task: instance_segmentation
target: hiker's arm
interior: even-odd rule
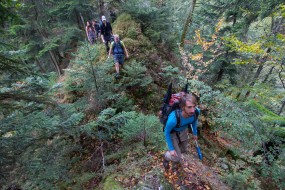
[[[193,132],[193,136],[194,140],[197,140],[197,130],[198,122],[198,118],[196,118],[196,121],[192,124]],[[199,113],[200,115],[200,109],[197,109]]]
[[[88,32],[87,27],[85,28],[87,39],[88,37]],[[89,40],[90,39],[88,39],[88,40]]]
[[[101,34],[101,39],[103,43],[105,43],[104,36],[105,35]]]
[[[198,121],[196,120],[197,121],[192,124],[193,131],[193,135],[196,136],[197,136],[197,131]]]
[[[108,58],[111,56],[112,51],[113,47],[112,49],[113,43],[112,41],[111,46],[111,47],[109,51]]]
[[[124,44],[123,43],[124,52],[126,56],[127,59],[129,57],[128,52]]]
[[[172,112],[168,117],[164,131],[164,133],[166,141],[169,151],[171,151],[175,150],[173,145],[171,137],[171,133],[172,129],[176,126],[177,122],[176,119],[175,112]]]
[[[126,48],[124,46],[124,49],[126,57],[127,59],[129,56]]]
[[[102,24],[100,27],[101,39],[104,44],[105,42],[103,33],[103,29],[104,31]]]

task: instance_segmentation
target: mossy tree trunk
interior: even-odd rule
[[[194,8],[196,4],[196,0],[192,0],[192,1],[189,12],[188,16],[184,25],[182,34],[181,36],[180,47],[184,47],[184,41],[186,37],[188,30],[189,26],[192,24],[193,16]]]

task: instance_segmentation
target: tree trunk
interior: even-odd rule
[[[145,148],[147,145],[147,136],[146,129],[144,126],[143,137],[143,144]]]
[[[44,73],[45,71],[45,70],[41,65],[40,61],[36,58],[35,57],[35,61],[41,72]]]
[[[51,50],[48,51],[51,59],[55,67],[56,71],[59,77],[61,74],[62,74],[58,65],[58,63],[55,56],[54,52]]]
[[[269,77],[272,73],[274,68],[276,67],[274,66],[272,66],[269,72],[265,77],[265,78],[262,83],[268,82],[267,81]]]
[[[232,26],[235,26],[237,19],[237,17],[235,13],[233,20],[233,22]]]
[[[281,107],[278,113],[279,116],[282,112],[285,106],[285,98],[282,103]]]
[[[77,24],[79,29],[83,29],[85,32],[85,28],[84,25],[81,25],[81,12],[80,14],[76,8],[74,11],[74,12],[76,19]]]
[[[254,85],[260,74],[263,69],[263,64],[264,63],[260,64],[256,72],[252,82],[251,81],[250,86],[254,86]]]
[[[269,48],[265,50],[265,53],[261,59],[259,60],[260,64],[251,83],[250,84],[251,87],[255,85],[256,81],[257,81],[259,76],[260,76],[261,72],[263,69],[264,64],[266,61],[268,57],[268,55],[266,54],[270,53],[271,49],[272,48]],[[250,94],[250,90],[248,90],[245,96],[246,97],[248,97]]]
[[[35,18],[36,30],[41,36],[44,39],[48,39],[48,33],[44,27],[40,27],[42,26],[41,22],[39,25],[38,23],[38,19],[40,11],[39,11],[35,0],[31,0],[31,3],[33,7],[34,11]],[[58,65],[59,65],[59,61],[56,59],[56,55],[54,51],[52,50],[50,50],[48,51],[51,59],[55,67],[56,71],[59,77],[62,74],[60,69]],[[37,64],[40,68],[42,71],[42,68],[41,68],[38,60],[36,58],[36,62]]]
[[[190,7],[189,13],[185,23],[184,26],[183,31],[181,37],[180,43],[180,47],[182,47],[183,49],[184,45],[184,41],[186,37],[188,30],[189,26],[192,24],[193,16],[194,8],[196,4],[196,0],[192,0],[192,5]]]
[[[104,16],[104,1],[103,0],[99,0],[98,3],[99,10],[100,18],[103,14]]]
[[[278,76],[283,87],[285,90],[285,80],[282,74],[284,69],[283,65],[285,65],[285,63],[281,62],[280,68],[281,67],[279,71],[278,72]]]

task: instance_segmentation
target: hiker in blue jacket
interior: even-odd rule
[[[165,139],[166,137],[166,142],[168,147],[168,151],[164,155],[164,159],[163,164],[166,169],[170,168],[169,167],[169,161],[180,162],[182,161],[181,153],[186,153],[188,146],[188,128],[190,124],[192,124],[193,130],[193,136],[194,140],[197,140],[197,118],[200,112],[200,111],[197,107],[197,101],[196,97],[190,94],[186,94],[188,95],[183,96],[180,103],[180,110],[178,110],[178,114],[180,114],[180,127],[177,126],[176,110],[172,111],[168,117],[164,131]],[[196,116],[196,111],[198,113]]]
[[[108,59],[113,53],[115,66],[116,71],[116,75],[115,76],[117,80],[119,77],[119,75],[120,67],[123,66],[124,62],[124,57],[125,55],[127,59],[129,56],[127,50],[123,42],[123,41],[120,40],[118,35],[116,33],[114,36],[114,40],[111,44],[111,47],[109,51],[109,54]]]

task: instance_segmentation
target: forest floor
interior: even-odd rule
[[[203,161],[199,160],[195,147],[191,146],[189,153],[183,155],[184,163],[176,165],[170,162],[170,168],[166,171],[163,165],[163,157],[158,155],[154,156],[154,160],[157,162],[152,164],[159,168],[157,169],[163,172],[164,177],[167,181],[169,183],[173,186],[175,190],[230,190],[231,188],[229,187],[222,181],[220,168],[217,168],[213,166],[210,166],[209,161],[203,158]],[[150,184],[147,189],[169,189],[167,188],[160,188],[163,186],[160,179],[154,175],[150,175],[146,174],[141,183],[146,183]]]
[[[180,166],[179,166],[177,170],[172,170],[171,168],[167,171],[164,172],[164,176],[167,178],[170,183],[174,185],[175,189],[206,189],[227,190],[229,189],[220,178],[219,171],[220,170],[209,166],[208,167],[206,162],[202,161],[199,160],[196,150],[194,146],[192,146],[190,152],[190,153],[184,155],[184,164]]]

